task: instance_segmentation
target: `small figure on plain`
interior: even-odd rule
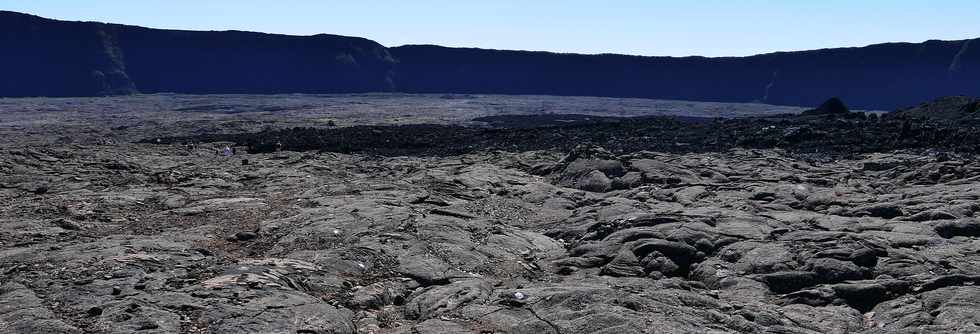
[[[234,155],[234,151],[229,147],[227,145],[223,150],[223,155],[227,157],[230,156]]]

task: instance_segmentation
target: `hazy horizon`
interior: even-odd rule
[[[201,30],[236,30],[295,35],[333,34],[368,38],[387,46],[426,44],[446,46],[593,54],[607,53],[652,56],[745,56],[765,53],[841,47],[856,47],[889,42],[920,42],[928,40],[960,40],[980,37],[979,3],[959,0],[926,3],[919,1],[865,1],[859,4],[840,0],[807,3],[754,0],[737,3],[710,0],[691,3],[663,1],[621,1],[614,5],[598,5],[582,1],[544,1],[527,4],[511,1],[478,4],[441,1],[425,1],[412,4],[384,1],[369,4],[326,1],[284,1],[274,6],[248,1],[134,1],[110,0],[81,3],[59,0],[35,0],[28,3],[0,0],[0,9],[21,12],[59,20],[108,22],[165,29]]]

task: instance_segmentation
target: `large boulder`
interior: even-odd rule
[[[619,177],[625,174],[623,163],[618,160],[610,153],[602,148],[583,146],[575,149],[554,168],[556,172],[552,177],[557,185],[593,192],[605,192],[613,188],[613,178]]]
[[[976,237],[980,237],[980,221],[969,219],[962,219],[964,220],[948,221],[944,221],[936,225],[934,229],[941,237],[949,239],[957,236]]]
[[[815,109],[805,110],[802,115],[827,115],[846,114],[851,113],[849,109],[843,102],[840,98],[836,97],[832,97],[824,102],[819,106]]]

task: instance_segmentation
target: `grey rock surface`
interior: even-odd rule
[[[980,204],[980,164],[971,158],[898,152],[866,155],[844,160],[818,160],[774,150],[737,150],[715,153],[617,155],[594,148],[578,152],[493,152],[443,157],[379,157],[353,154],[281,152],[224,157],[215,152],[225,144],[203,143],[194,147],[81,141],[65,144],[34,141],[38,128],[18,122],[28,116],[1,113],[4,135],[0,158],[0,333],[827,333],[975,333],[980,331]],[[66,136],[86,137],[85,129],[109,125],[56,123]],[[215,122],[202,121],[181,131],[204,131]],[[939,166],[950,172],[939,178],[922,176]],[[48,191],[35,191],[42,182]]]

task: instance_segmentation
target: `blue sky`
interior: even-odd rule
[[[24,12],[57,19],[97,21],[194,30],[244,30],[303,35],[326,33],[366,37],[388,46],[418,44],[585,53],[613,53],[680,56],[690,55],[735,56],[777,51],[863,45],[893,41],[919,42],[930,39],[963,39],[980,37],[980,1],[972,0],[750,0],[622,1],[536,0],[450,1],[290,0],[268,1],[240,0],[73,0],[0,0],[0,9]]]

